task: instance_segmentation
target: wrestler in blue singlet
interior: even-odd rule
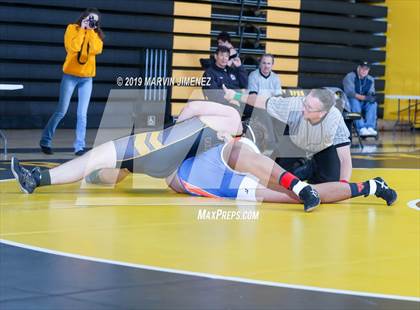
[[[224,161],[222,156],[224,148],[227,144],[222,144],[212,148],[205,152],[187,159],[183,161],[177,172],[178,179],[184,188],[185,192],[191,195],[218,198],[226,198],[248,200],[255,200],[255,190],[258,183],[256,179],[250,175],[237,172],[231,169]],[[254,144],[247,139],[242,138],[241,141],[248,140],[248,145],[252,144],[255,151],[258,152],[258,150]]]

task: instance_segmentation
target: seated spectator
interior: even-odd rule
[[[235,58],[239,59],[239,55],[237,51],[234,47],[231,40],[230,35],[225,31],[221,32],[220,32],[217,38],[218,47],[219,46],[226,46],[229,50],[230,52],[228,66],[231,67]]]
[[[279,77],[276,73],[272,72],[272,68],[274,63],[274,56],[270,54],[264,54],[261,58],[259,68],[252,72],[250,74],[248,78],[248,89],[250,95],[254,94],[268,97],[279,96],[281,95],[281,85]],[[262,109],[251,109],[252,117],[251,125],[255,127],[258,126],[262,128],[266,142],[266,146],[262,151],[267,155],[271,155],[275,149],[276,141],[276,133],[273,122],[276,123],[276,128],[279,128],[285,127],[285,124],[281,124],[272,119],[272,117]],[[284,132],[280,128],[278,132]]]
[[[229,57],[228,66],[231,67],[233,63],[233,59],[237,58],[240,60],[238,54],[236,50],[233,46],[230,36],[227,32],[223,31],[224,32],[220,32],[217,38],[217,43],[218,47],[220,46],[224,46],[228,48],[230,53]],[[211,66],[214,62],[214,58],[210,57],[209,59],[200,59],[201,66],[205,69],[206,69]]]
[[[261,58],[259,68],[249,74],[248,83],[249,94],[254,94],[261,95],[269,97],[275,96],[279,96],[281,93],[281,83],[279,78],[276,73],[272,72],[272,68],[274,63],[274,56],[270,54],[264,54]]]
[[[376,128],[377,114],[377,103],[375,97],[375,87],[374,78],[369,75],[370,66],[368,62],[363,62],[358,65],[356,70],[347,74],[343,81],[344,91],[349,99],[352,112],[361,113],[363,117],[359,120],[355,120],[356,127],[361,137],[362,136],[376,136],[377,134]]]
[[[210,80],[209,86],[203,86],[203,91],[205,95],[209,100],[225,104],[229,104],[224,98],[224,93],[222,87],[223,84],[229,89],[233,89],[238,90],[247,88],[248,77],[247,73],[238,57],[232,60],[232,68],[228,66],[230,51],[226,46],[219,46],[214,55],[215,62],[206,69],[203,76],[211,79]]]

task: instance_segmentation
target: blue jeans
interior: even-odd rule
[[[41,146],[51,147],[52,139],[58,125],[67,112],[74,89],[78,86],[78,101],[77,114],[76,137],[73,145],[75,152],[82,150],[85,146],[85,141],[87,118],[87,112],[90,100],[92,89],[92,77],[79,77],[67,74],[63,74],[62,81],[61,80],[59,103],[54,113],[50,118],[46,126],[43,131],[40,143]]]
[[[351,111],[354,112],[360,113],[365,116],[358,120],[355,121],[356,127],[358,131],[362,128],[371,128],[376,129],[377,115],[377,103],[375,102],[368,102],[360,101],[354,98],[351,98],[350,101]]]

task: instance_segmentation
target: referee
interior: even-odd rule
[[[335,106],[335,97],[331,91],[324,89],[312,89],[307,96],[297,97],[268,97],[238,93],[224,87],[225,99],[234,104],[243,102],[260,109],[266,109],[267,113],[279,121],[286,124],[287,132],[276,132],[277,140],[279,153],[276,162],[285,169],[291,171],[299,177],[306,180],[310,183],[315,184],[326,182],[341,181],[348,182],[351,176],[352,166],[350,151],[349,133],[341,113]],[[298,163],[302,161],[302,157],[307,159],[305,166],[298,167]]]

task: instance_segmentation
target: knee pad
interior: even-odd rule
[[[99,175],[100,169],[96,169],[98,170],[95,170],[85,177],[85,181],[90,184],[101,184],[100,176]]]

